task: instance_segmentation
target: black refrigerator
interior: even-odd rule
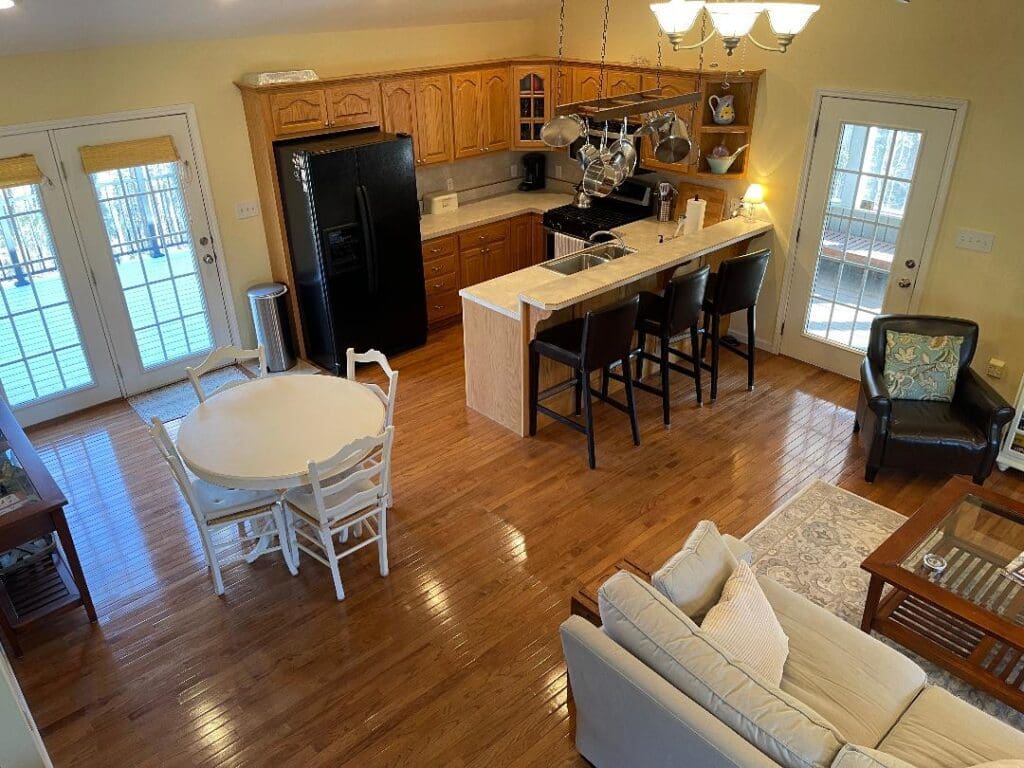
[[[361,352],[372,347],[388,354],[422,345],[426,340],[427,318],[412,137],[373,131],[276,143],[275,147],[295,284],[307,357],[337,375],[345,375],[347,347]]]

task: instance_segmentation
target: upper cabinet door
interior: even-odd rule
[[[380,94],[375,82],[363,82],[342,85],[329,88],[326,92],[326,98],[330,123],[331,127],[364,127],[380,125]]]
[[[587,101],[599,98],[600,74],[600,67],[573,67],[573,76],[572,101]],[[641,79],[639,73],[607,68],[604,74],[604,96],[616,96],[640,91]]]
[[[629,93],[634,93],[641,90],[641,78],[640,74],[636,72],[620,71],[608,69],[605,73],[605,94],[611,96],[618,96]]]
[[[269,100],[274,132],[278,136],[321,130],[329,125],[329,118],[323,89],[272,93]]]
[[[481,149],[484,153],[508,150],[511,146],[511,130],[509,72],[508,68],[487,69],[480,73],[482,94],[481,105]]]
[[[640,163],[643,167],[668,170],[680,173],[686,173],[691,171],[698,153],[692,151],[689,157],[678,163],[664,163],[655,159],[650,138],[645,136],[642,141]],[[667,98],[682,95],[696,91],[696,77],[691,75],[663,74],[660,79],[663,97]],[[692,122],[690,118],[692,109],[698,117],[701,111],[701,104],[697,103],[693,109],[690,105],[683,105],[677,108],[678,114],[688,125]],[[658,82],[657,75],[643,74],[642,86],[645,91],[656,89]],[[695,147],[697,141],[695,125],[690,125],[692,141]]]
[[[513,115],[513,134],[512,138],[514,147],[526,149],[545,146],[541,138],[541,131],[544,124],[552,116],[551,67],[514,66],[512,70],[511,85],[511,107]]]
[[[418,163],[422,165],[434,163],[450,162],[453,158],[452,151],[452,107],[449,77],[445,74],[436,76],[417,78],[415,82],[415,104],[417,145],[419,149]]]
[[[482,103],[482,94],[481,71],[471,71],[451,74],[451,87],[453,110],[454,156],[457,159],[479,155],[482,151],[482,129],[481,125]]]
[[[599,72],[598,68],[582,67],[573,67],[572,72],[572,102],[587,101],[598,98]]]
[[[405,133],[413,136],[415,156],[418,164],[421,156],[416,126],[415,83],[413,79],[383,81],[380,86],[382,107],[382,127],[385,132],[394,133]]]

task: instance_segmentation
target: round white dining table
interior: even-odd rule
[[[178,450],[189,469],[202,479],[224,487],[251,490],[282,490],[303,485],[310,461],[322,462],[334,456],[347,444],[362,437],[378,435],[384,426],[385,410],[383,403],[369,388],[355,381],[326,375],[296,374],[256,379],[221,391],[200,404],[181,421],[177,437]],[[351,462],[339,463],[339,470],[355,464],[363,455],[352,454]]]

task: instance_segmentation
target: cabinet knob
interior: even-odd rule
[[[433,305],[435,310],[440,310],[444,309],[444,305],[442,304],[436,304],[434,305]]]
[[[436,283],[432,286],[436,289],[439,289],[443,287],[445,285],[442,283]]]
[[[440,248],[436,247],[430,249],[430,252],[434,254],[440,253]]]
[[[440,272],[442,268],[439,266],[434,266],[433,268],[432,266],[432,271],[436,273],[436,272]]]

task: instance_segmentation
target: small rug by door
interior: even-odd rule
[[[903,515],[818,479],[806,487],[744,537],[754,552],[753,570],[770,577],[856,626],[860,625],[869,577],[859,564],[906,520]],[[1018,729],[1024,729],[1024,715],[886,638],[873,634],[877,638],[911,658],[925,670],[932,684],[940,686]]]
[[[144,422],[149,424],[153,416],[157,416],[166,423],[183,417],[198,405],[198,399],[190,382],[186,380],[133,396],[128,398],[128,402]],[[247,380],[250,376],[239,365],[231,365],[203,375],[201,380],[207,392],[215,390],[231,381]]]

